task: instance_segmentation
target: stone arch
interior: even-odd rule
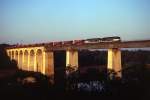
[[[30,64],[29,69],[30,71],[34,71],[34,66],[35,58],[35,54],[34,50],[31,50],[30,53]]]
[[[12,59],[14,59],[15,55],[13,50],[12,53]]]
[[[36,57],[37,55],[36,59],[37,63],[36,61],[36,67],[38,68],[36,68],[38,72],[42,72],[43,68],[43,53],[41,49],[38,49],[36,53]]]
[[[19,52],[19,68],[21,68],[22,70],[23,66],[23,51],[21,49]]]
[[[24,70],[28,70],[28,56],[29,54],[27,50],[25,50],[24,53],[24,63],[23,68]]]

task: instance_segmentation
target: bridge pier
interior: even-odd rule
[[[44,74],[50,77],[50,80],[53,84],[54,82],[54,55],[53,51],[44,51],[43,54],[43,74]]]
[[[123,76],[122,75],[120,71],[122,69],[121,66],[122,68],[121,63],[121,50],[118,48],[111,48],[113,49],[108,49],[108,65],[107,63],[108,70],[112,70],[116,72],[116,76],[119,77]]]
[[[19,52],[17,50],[17,66],[19,66],[19,58],[20,60],[19,56]]]
[[[66,66],[68,66],[74,69],[75,71],[78,70],[78,51],[76,50],[67,50],[66,53]]]
[[[30,71],[31,71],[30,68],[30,51],[28,51],[28,55],[27,58],[28,56],[27,60],[28,58],[27,67],[28,67],[27,70]]]
[[[34,69],[33,67],[34,72],[35,72],[39,71],[37,69],[37,59],[36,50],[33,56],[34,56]]]
[[[25,50],[23,53],[23,64],[22,68],[23,70],[27,70],[28,72],[28,70],[29,66],[28,68],[29,62],[28,64],[29,60],[29,55],[28,50]]]

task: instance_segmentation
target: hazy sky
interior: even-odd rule
[[[96,37],[115,36],[120,36],[123,40],[150,39],[150,0],[0,0],[0,43],[30,43],[41,42],[54,41],[65,40],[80,39]]]

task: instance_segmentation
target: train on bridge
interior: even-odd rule
[[[117,36],[113,37],[110,37],[98,38],[85,39],[84,42],[85,43],[94,43],[107,42],[120,42],[121,40],[121,38]]]
[[[106,42],[104,43],[111,42],[120,42],[121,40],[121,38],[117,36],[113,37],[109,37],[99,38],[92,38],[88,39],[76,40],[69,41],[65,41],[59,42],[61,41],[57,42],[53,42],[53,46],[60,46],[73,45],[79,45],[88,44],[97,43]]]
[[[18,45],[13,45],[10,47],[31,47],[42,46],[40,45],[44,46],[48,46],[46,45],[50,46],[59,47],[64,46],[79,45],[89,44],[100,43],[115,42],[121,42],[121,38],[117,36],[113,36],[115,37],[111,37],[97,38],[93,38],[87,39],[77,40],[63,41],[50,42],[46,43],[31,44],[26,45],[22,45],[16,44]]]

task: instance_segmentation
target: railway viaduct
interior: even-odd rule
[[[73,67],[76,71],[78,68],[78,50],[91,49],[106,49],[108,50],[107,67],[109,69],[111,69],[117,72],[117,76],[120,77],[122,76],[120,70],[122,69],[121,64],[121,48],[145,48],[150,47],[150,40],[142,40],[138,41],[132,41],[114,42],[107,42],[91,43],[87,43],[78,45],[72,44],[67,45],[63,44],[61,45],[55,46],[50,43],[33,44],[27,45],[17,45],[11,46],[6,48],[7,53],[11,60],[16,60],[18,65],[19,69],[24,70],[31,71],[40,72],[48,76],[53,76],[54,74],[54,51],[59,50],[65,50],[66,52],[66,66],[68,66]]]

